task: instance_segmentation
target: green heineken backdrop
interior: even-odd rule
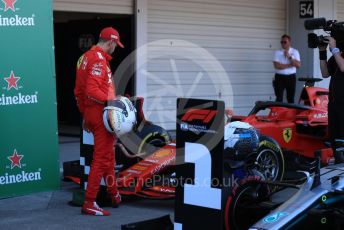
[[[15,196],[35,192],[57,189],[59,185],[59,173],[58,150],[56,104],[55,75],[53,41],[52,0],[0,0],[0,7],[0,128],[0,198]]]

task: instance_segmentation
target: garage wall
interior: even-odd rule
[[[337,17],[336,19],[339,21],[344,21],[344,0],[337,0],[337,5],[336,9]]]
[[[56,11],[63,11],[86,12],[97,12],[101,13],[122,14],[133,14],[134,10],[134,0],[96,0],[98,1],[90,0],[53,0],[53,9]]]
[[[220,99],[226,101],[227,107],[234,107],[235,114],[247,114],[257,100],[275,100],[271,83],[274,74],[272,62],[273,50],[280,48],[280,36],[286,32],[286,5],[285,0],[215,0],[211,1],[205,0],[148,0],[148,22],[147,33],[149,45],[148,53],[147,110],[148,118],[169,129],[175,129],[175,100],[177,96],[188,96],[202,98]],[[207,60],[192,52],[199,48],[203,48],[210,54]],[[202,65],[205,61],[207,66],[217,62],[222,65],[223,70],[211,68],[206,71]],[[230,81],[233,92],[228,92],[227,88],[223,86]],[[223,75],[213,74],[217,71],[224,71]],[[233,105],[231,105],[230,99],[233,99]],[[159,58],[154,58],[158,54]]]

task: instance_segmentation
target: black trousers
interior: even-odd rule
[[[288,103],[294,103],[295,92],[296,84],[296,74],[288,75],[275,74],[275,79],[273,84],[276,97],[276,102],[283,102],[283,98],[284,90],[286,90],[287,95],[287,99]]]
[[[328,105],[328,121],[330,138],[332,146],[334,152],[335,162],[338,163],[343,163],[344,161],[344,157],[342,153],[336,153],[336,149],[334,143],[335,143],[335,139],[340,139],[344,140],[344,104],[330,103]]]
[[[344,139],[344,106],[343,104],[329,103],[328,106],[328,119],[330,136],[332,140],[337,139]]]

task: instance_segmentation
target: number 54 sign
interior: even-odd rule
[[[300,3],[299,14],[300,18],[313,18],[314,16],[314,5],[313,1],[300,1]]]

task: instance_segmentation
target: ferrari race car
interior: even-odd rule
[[[270,138],[263,136],[259,137],[254,128],[246,123],[240,122],[234,122],[226,125],[225,130],[224,161],[224,168],[228,175],[233,175],[240,180],[250,176],[255,176],[272,181],[277,181],[282,179],[284,171],[284,162],[281,150],[276,142]],[[118,177],[118,185],[121,194],[130,195],[135,195],[143,197],[164,199],[165,198],[173,198],[175,194],[175,171],[176,144],[172,142],[162,147],[158,148],[154,152],[127,168],[119,172]],[[128,150],[122,149],[123,153]]]
[[[305,166],[314,159],[314,152],[321,149],[321,161],[324,166],[334,162],[333,152],[328,143],[328,115],[327,111],[328,97],[328,90],[320,87],[313,87],[314,83],[321,80],[316,78],[300,78],[299,80],[306,82],[300,97],[299,104],[293,104],[269,101],[260,101],[256,102],[255,106],[247,116],[233,116],[231,120],[240,120],[249,123],[254,127],[262,134],[273,138],[281,147],[284,153],[286,160],[292,160],[295,165]]]
[[[143,98],[134,98],[132,101],[137,110],[138,128],[134,131],[123,137],[117,145],[116,151],[117,162],[123,165],[118,174],[118,186],[121,194],[138,196],[158,199],[173,198],[175,194],[175,170],[176,144],[171,139],[170,135],[162,128],[153,124],[146,120],[142,111],[143,102]],[[241,179],[247,176],[258,176],[267,180],[276,181],[283,179],[284,167],[284,161],[282,152],[277,142],[266,136],[259,136],[254,128],[246,123],[240,122],[233,122],[225,125],[225,142],[224,149],[225,159],[224,166],[229,175],[235,175]]]
[[[176,145],[167,131],[160,127],[146,120],[142,111],[144,98],[136,97],[130,99],[137,111],[137,126],[135,130],[127,134],[120,137],[115,149],[116,153],[116,160],[117,182],[119,190],[122,195],[133,195],[148,198],[162,199],[173,198],[175,195],[175,166],[176,150]],[[283,178],[284,170],[284,161],[281,149],[275,140],[263,135],[259,135],[251,125],[243,122],[232,122],[225,125],[224,167],[228,176],[234,176],[240,180],[250,176],[256,176],[268,181],[278,181]],[[64,172],[64,178],[69,179],[82,184],[82,180],[85,176],[79,174],[75,176],[75,171],[80,172],[80,169],[72,170],[68,170],[67,163]],[[78,162],[74,162],[74,167],[79,167]],[[90,162],[90,159],[85,160]]]
[[[248,179],[235,189],[232,194],[228,197],[225,212],[225,225],[227,230],[237,230],[246,229],[255,230],[294,229],[344,229],[344,182],[343,178],[344,172],[344,164],[339,164],[325,167],[320,169],[320,151],[315,153],[316,157],[313,163],[314,168],[312,174],[306,172],[302,182],[297,184],[285,181],[277,182],[268,182],[258,179]],[[276,195],[286,188],[297,189],[290,198],[282,194],[276,200]],[[344,142],[340,142],[336,151],[344,153]],[[271,185],[280,188],[273,191],[271,190]]]

